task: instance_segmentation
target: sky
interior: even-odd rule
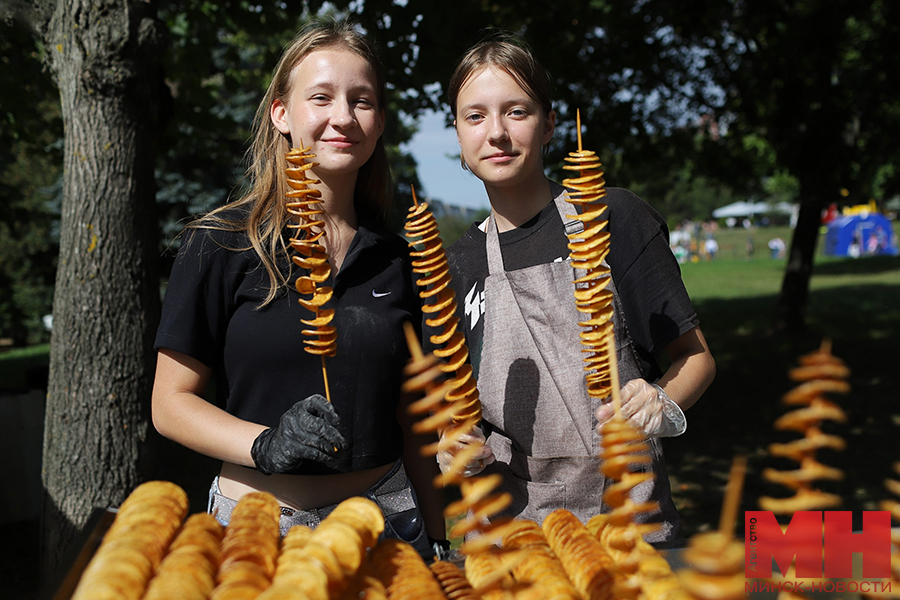
[[[408,143],[403,145],[403,149],[411,153],[417,162],[419,179],[424,189],[416,190],[418,196],[425,198],[438,199],[450,204],[463,206],[477,209],[490,207],[482,184],[475,176],[461,168],[458,157],[459,149],[454,129],[444,127],[444,115],[440,113],[428,112],[420,119],[418,132]]]

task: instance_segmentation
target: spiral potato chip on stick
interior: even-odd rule
[[[839,506],[841,502],[841,497],[813,488],[813,482],[817,480],[843,480],[843,474],[840,470],[826,466],[816,459],[817,450],[828,448],[842,451],[845,447],[845,440],[835,435],[825,434],[820,427],[824,421],[845,422],[847,417],[840,407],[826,397],[824,393],[849,393],[850,387],[846,380],[849,376],[849,371],[844,362],[831,354],[831,344],[827,339],[818,350],[800,358],[800,366],[788,371],[791,380],[803,382],[785,395],[782,401],[791,406],[799,405],[804,407],[789,412],[776,419],[775,429],[802,432],[803,437],[784,444],[778,443],[769,445],[769,452],[774,456],[786,458],[799,463],[799,468],[791,471],[781,471],[770,468],[763,470],[763,478],[772,483],[780,484],[795,492],[794,496],[786,498],[760,497],[759,503],[760,508],[780,514],[791,514],[797,511],[819,510]]]
[[[495,494],[495,490],[503,481],[499,474],[465,477],[463,473],[467,464],[482,451],[483,442],[469,443],[453,457],[448,471],[436,478],[435,484],[438,489],[450,484],[460,487],[460,500],[450,503],[445,509],[445,517],[461,516],[450,532],[451,537],[477,534],[462,544],[460,552],[469,555],[491,549],[515,525],[512,518],[494,516],[512,503],[512,497],[509,493]],[[405,380],[402,386],[404,392],[420,394],[422,397],[411,403],[408,410],[412,415],[423,415],[422,419],[413,424],[413,432],[420,433],[447,431],[455,426],[450,435],[470,432],[475,423],[468,418],[455,423],[454,418],[458,413],[460,404],[466,407],[465,399],[446,400],[453,384],[442,381],[444,374],[441,360],[433,354],[424,355],[411,325],[405,322],[404,326],[411,357],[404,371]],[[522,556],[517,554],[504,557],[503,568],[482,580],[482,585],[491,586],[511,569]],[[422,448],[423,455],[435,455],[444,444],[455,443],[456,438],[445,435],[441,441]]]
[[[897,598],[897,592],[900,588],[900,528],[894,527],[891,532],[892,549],[891,554],[891,578],[884,583],[879,591],[863,592],[862,595],[867,598]],[[900,524],[900,500],[889,499],[879,502],[879,509],[890,512],[895,523]],[[887,490],[900,498],[900,482],[896,479],[886,479],[884,483]],[[894,462],[893,468],[896,474],[900,475],[900,462]],[[885,586],[893,592],[884,592]]]
[[[513,502],[509,493],[493,493],[503,481],[499,474],[469,477],[463,475],[466,465],[482,451],[483,441],[466,444],[453,458],[447,471],[435,478],[435,486],[456,485],[460,490],[460,499],[449,504],[444,510],[444,517],[460,517],[450,531],[450,537],[473,535],[458,548],[467,558],[489,552],[496,560],[492,562],[498,569],[490,569],[473,585],[478,593],[485,589],[494,589],[508,579],[510,571],[525,557],[525,553],[504,551],[494,546],[517,523],[513,518],[495,516]],[[444,444],[455,444],[458,438],[453,436],[470,432],[475,422],[470,419],[453,420],[466,400],[458,399],[450,402],[447,398],[453,384],[443,380],[442,361],[434,354],[423,354],[412,325],[404,323],[411,358],[404,371],[403,391],[421,395],[408,408],[410,415],[421,415],[422,419],[412,425],[416,433],[437,433],[453,429],[438,442],[424,447],[421,452],[426,455],[436,455]],[[483,564],[487,558],[482,557],[477,564]]]
[[[568,202],[580,208],[577,215],[567,216],[581,222],[585,228],[579,232],[568,233],[570,256],[573,268],[582,270],[586,273],[575,280],[576,309],[586,314],[587,319],[579,323],[582,327],[581,342],[588,356],[585,360],[585,377],[589,395],[593,398],[603,399],[608,397],[611,389],[610,376],[609,351],[606,345],[606,336],[612,331],[613,295],[607,287],[611,281],[610,271],[604,260],[609,252],[609,232],[605,230],[607,220],[599,220],[609,207],[601,201],[606,195],[602,166],[595,153],[582,148],[580,110],[577,114],[578,151],[569,154],[562,169],[580,172],[577,178],[564,179],[562,183],[566,188],[571,189],[566,198]]]
[[[651,463],[650,448],[646,441],[646,436],[622,415],[620,393],[614,336],[610,330],[606,335],[607,352],[609,356],[610,384],[615,412],[612,418],[601,426],[601,460],[600,470],[611,482],[603,492],[603,499],[611,508],[611,512],[593,517],[594,523],[588,523],[589,530],[594,529],[596,537],[605,545],[616,566],[619,575],[614,584],[615,597],[620,599],[637,598],[641,592],[644,578],[639,571],[648,547],[643,543],[643,535],[658,529],[656,524],[637,524],[635,516],[658,510],[658,504],[654,502],[635,503],[631,497],[632,488],[655,477],[652,471],[639,472],[635,470],[636,465]]]
[[[325,234],[323,227],[324,223],[318,216],[324,213],[317,205],[321,196],[321,192],[309,186],[320,182],[307,176],[307,171],[318,164],[309,160],[316,156],[310,152],[311,147],[304,148],[301,139],[301,148],[293,148],[285,155],[288,166],[285,170],[288,185],[290,189],[287,193],[287,210],[295,219],[288,227],[295,230],[295,235],[290,240],[290,246],[298,253],[291,258],[295,264],[309,272],[301,276],[296,280],[295,287],[301,295],[299,303],[314,314],[314,318],[300,321],[309,328],[301,332],[310,339],[304,340],[305,351],[321,357],[326,397],[330,402],[330,395],[324,357],[336,355],[337,329],[330,324],[334,317],[334,309],[322,308],[332,298],[333,288],[321,285],[332,275],[327,253],[320,240]]]
[[[684,555],[686,561],[691,567],[679,570],[678,578],[689,597],[701,600],[739,600],[747,597],[745,590],[744,556],[744,545],[733,538],[733,531],[739,506],[742,486],[746,468],[746,457],[738,455],[733,462],[729,478],[718,531],[700,533],[692,536]]]
[[[410,408],[418,414],[429,411],[432,415],[414,426],[418,432],[435,431],[440,437],[439,447],[423,448],[423,453],[436,454],[438,450],[455,445],[461,438],[469,434],[481,418],[481,406],[464,336],[458,328],[457,306],[450,282],[449,266],[437,222],[426,202],[419,202],[413,189],[413,203],[404,226],[411,250],[413,271],[421,276],[417,281],[420,296],[425,302],[422,308],[428,327],[442,328],[440,333],[431,336],[430,341],[436,345],[434,356],[447,361],[440,364],[440,370],[448,374],[444,402],[424,400]],[[469,539],[459,550],[468,553],[486,549],[501,539],[511,522],[510,518],[497,518],[486,524],[483,520],[505,509],[512,501],[510,494],[493,494],[502,481],[499,475],[466,478],[463,474],[467,464],[480,453],[483,444],[471,443],[454,456],[449,471],[438,479],[438,487],[453,483],[460,487],[462,499],[449,505],[445,512],[447,516],[465,514],[450,533],[455,536],[478,532],[479,536]],[[412,336],[411,351],[416,356],[412,344],[419,345]]]
[[[411,247],[412,269],[421,276],[416,282],[420,289],[419,295],[425,302],[422,309],[426,316],[426,324],[430,327],[441,328],[441,333],[432,335],[430,340],[436,347],[433,354],[446,361],[441,367],[445,373],[452,374],[448,381],[447,401],[456,405],[457,409],[453,417],[451,428],[472,428],[481,418],[481,406],[471,364],[466,363],[469,355],[463,332],[458,330],[459,319],[456,315],[457,307],[454,293],[450,285],[449,265],[436,219],[429,209],[427,202],[419,202],[413,189],[413,205],[409,209],[404,228]]]

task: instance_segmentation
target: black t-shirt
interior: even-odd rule
[[[669,246],[667,225],[658,212],[630,191],[619,188],[608,188],[606,197],[610,251],[607,259],[622,305],[628,329],[639,355],[642,370],[651,381],[662,375],[655,357],[671,342],[700,323],[681,279],[680,268]],[[476,222],[447,250],[459,316],[476,373],[481,356],[484,316],[491,308],[485,304],[484,281],[488,274],[486,236]],[[568,260],[569,250],[563,224],[554,203],[550,202],[539,214],[521,227],[498,234],[505,270],[511,271],[555,261]]]
[[[276,426],[282,414],[296,402],[314,393],[325,394],[321,358],[305,352],[302,319],[311,319],[313,314],[298,303],[300,295],[292,286],[264,308],[258,308],[268,291],[269,279],[255,252],[249,249],[246,234],[200,229],[191,232],[176,259],[164,299],[162,317],[155,345],[187,354],[213,369],[216,375],[216,402],[238,418],[269,426]],[[311,465],[303,474],[319,474],[353,471],[390,464],[402,455],[402,432],[396,418],[403,368],[410,356],[401,324],[407,320],[421,327],[420,304],[410,268],[407,244],[400,238],[376,227],[360,226],[339,272],[321,285],[334,287],[333,297],[325,307],[336,309],[333,324],[337,329],[337,355],[325,359],[332,404],[340,417],[345,435],[351,444],[350,456],[335,472],[321,465]]]

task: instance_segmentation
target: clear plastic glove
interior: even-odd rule
[[[312,461],[324,464],[332,468],[336,468],[347,449],[347,442],[339,429],[340,419],[333,407],[323,396],[316,394],[298,402],[283,414],[277,427],[264,430],[254,441],[251,452],[256,468],[265,475],[294,472],[304,464]]]
[[[649,437],[676,437],[686,432],[686,418],[680,407],[670,399],[661,387],[641,379],[633,379],[621,388],[621,405],[622,415]],[[598,428],[614,415],[614,405],[610,402],[604,404],[597,410]]]
[[[487,445],[485,437],[480,427],[476,426],[468,433],[460,435],[454,439],[449,439],[453,434],[442,434],[437,458],[442,473],[446,474],[450,471],[453,460],[459,453],[465,453],[467,459],[466,464],[461,474],[466,477],[470,477],[479,473],[489,464],[493,463],[495,459],[491,447]]]

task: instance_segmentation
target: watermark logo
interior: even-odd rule
[[[891,530],[891,517],[888,511],[864,511],[862,532],[852,532],[852,513],[848,511],[799,511],[795,513],[788,527],[783,530],[771,511],[746,511],[745,516],[745,577],[750,578],[768,578],[772,576],[773,559],[780,571],[785,574],[796,557],[795,576],[801,578],[849,579],[853,577],[853,553],[862,554],[862,578],[867,579],[890,578]]]

